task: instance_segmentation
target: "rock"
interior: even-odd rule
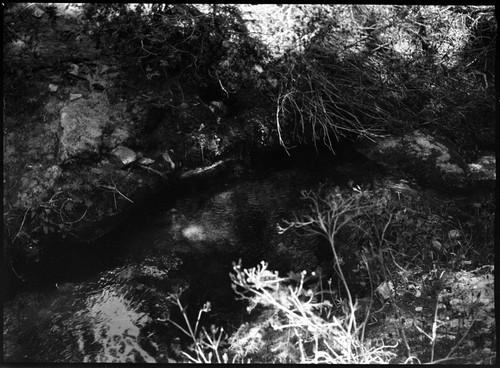
[[[400,169],[410,174],[420,181],[437,189],[448,190],[450,187],[455,188],[462,188],[466,175],[467,166],[465,162],[453,148],[450,144],[443,143],[432,137],[417,130],[411,133],[401,137],[389,137],[356,148],[362,153],[370,159],[389,168]]]
[[[70,94],[70,101],[72,101],[78,99],[82,97],[82,94]]]
[[[145,166],[153,164],[155,161],[153,159],[146,157],[144,157],[140,159],[139,158],[138,163],[142,165],[147,165]]]
[[[255,64],[253,68],[256,72],[260,74],[263,73],[264,70],[263,69],[260,65],[256,64]]]
[[[162,156],[165,161],[171,165],[171,169],[174,170],[176,166],[172,159],[167,151],[165,151],[162,155]]]
[[[79,66],[75,64],[70,64],[70,68],[66,70],[70,75],[78,77],[79,75]]]
[[[59,145],[59,159],[61,163],[71,157],[92,156],[99,156],[102,142],[103,129],[109,121],[109,105],[105,94],[92,94],[89,99],[80,99],[73,102],[61,109],[60,114],[60,124],[62,128]]]
[[[117,163],[122,167],[128,165],[133,162],[137,160],[137,154],[132,150],[126,147],[122,146],[118,146],[111,152],[113,157],[116,159],[112,161],[118,162]]]
[[[387,282],[388,281],[385,281],[376,288],[375,293],[384,301],[388,300],[389,299],[394,296],[394,287],[391,281]]]
[[[432,244],[434,248],[437,252],[442,252],[443,248],[442,243],[437,240],[432,240]]]
[[[484,155],[474,162],[468,165],[470,176],[473,180],[496,180],[496,158],[494,153],[490,154]]]
[[[450,240],[456,240],[462,238],[462,233],[461,231],[457,229],[453,229],[448,232],[448,236]]]

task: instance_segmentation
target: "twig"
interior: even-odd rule
[[[423,334],[427,337],[432,341],[432,337],[424,331],[423,330],[423,329],[418,326],[418,325],[414,323],[416,322],[413,322],[413,326],[416,328],[417,328],[418,331]]]
[[[159,171],[148,167],[144,165],[138,164],[137,165],[137,166],[144,169],[152,172],[166,179],[168,179],[168,177],[164,174]]]
[[[18,274],[12,265],[11,264],[11,268],[14,273],[18,279],[19,279],[24,282],[26,281],[23,277]]]
[[[88,206],[85,210],[83,215],[77,220],[72,222],[68,222],[64,220],[62,214],[62,209],[60,212],[60,217],[64,224],[69,224],[71,225],[77,223],[82,220],[85,216],[88,210]]]
[[[126,196],[122,193],[116,188],[116,192],[121,195],[124,199],[128,200],[130,203],[134,203],[133,200],[132,200]]]
[[[431,358],[431,362],[435,361],[434,360],[435,347],[437,335],[438,322],[438,315],[439,297],[440,293],[438,293],[436,300],[435,312],[433,325],[432,328],[432,339]]]
[[[23,219],[18,232],[12,241],[13,242],[15,241],[20,234],[24,224],[26,217],[26,216],[28,212],[31,208],[31,205],[25,212]]]
[[[228,92],[223,85],[219,77],[218,72],[216,72],[217,79],[221,88],[226,94],[227,98],[229,98],[229,94]]]
[[[60,191],[58,192],[57,192],[49,199],[48,203],[51,204],[52,200],[53,201],[56,196],[64,192]]]
[[[280,98],[278,98],[277,108],[276,115],[276,121],[277,131],[279,139],[280,144],[283,146],[289,157],[291,155],[290,154],[287,147],[284,142],[281,135],[281,127],[279,115],[280,115]],[[286,98],[293,92],[290,92],[284,96],[281,97],[281,107],[283,108],[285,98]]]
[[[111,180],[114,186],[104,185],[99,186],[101,187],[110,190],[119,194],[124,198],[129,201],[129,202],[134,203],[133,201],[126,196],[121,192],[120,192],[116,186],[116,185],[112,179]]]

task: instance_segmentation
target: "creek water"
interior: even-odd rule
[[[232,268],[232,263],[242,257],[245,265],[252,266],[266,257],[274,260],[274,268],[286,272],[288,267],[315,267],[315,249],[305,249],[291,261],[294,255],[278,248],[286,248],[286,241],[277,235],[276,224],[283,218],[291,218],[293,211],[300,206],[300,190],[317,187],[319,182],[331,182],[341,186],[351,178],[361,184],[370,176],[366,170],[361,170],[363,162],[351,155],[332,157],[325,153],[321,159],[309,150],[292,158],[280,159],[273,163],[266,158],[260,168],[233,171],[210,180],[168,189],[161,197],[139,210],[119,228],[93,244],[58,244],[46,256],[46,261],[28,275],[29,281],[18,293],[4,304],[4,362],[176,362],[183,334],[167,320],[171,318],[182,324],[181,315],[172,303],[171,294],[180,287],[187,287],[180,300],[189,305],[188,316],[194,322],[199,309],[207,301],[211,301],[213,307],[202,323],[221,325],[228,331],[242,323],[244,308],[234,298],[228,275]]]

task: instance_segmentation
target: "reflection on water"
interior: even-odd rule
[[[168,360],[166,345],[167,341],[161,334],[155,333],[155,328],[160,325],[165,328],[169,311],[168,294],[149,286],[153,284],[150,280],[160,281],[168,276],[168,271],[160,267],[149,264],[150,260],[146,259],[142,263],[126,265],[104,273],[97,281],[89,281],[76,284],[70,283],[58,285],[56,290],[48,293],[37,292],[23,293],[4,305],[4,357],[6,362],[82,362],[105,363],[140,362],[154,363]]]
[[[150,320],[146,313],[138,312],[138,308],[132,306],[130,301],[124,298],[123,294],[107,286],[101,293],[88,297],[85,303],[87,307],[86,313],[93,333],[94,341],[99,341],[101,348],[95,357],[89,357],[83,350],[84,358],[84,362],[129,362],[142,361],[155,364],[156,360],[143,349],[139,344],[139,339],[140,329],[146,325]],[[83,336],[79,335],[79,349],[84,349]]]

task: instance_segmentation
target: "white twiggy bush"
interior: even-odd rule
[[[246,309],[250,312],[258,305],[271,309],[273,313],[266,322],[260,323],[260,329],[265,329],[265,325],[269,323],[272,329],[288,337],[281,346],[273,347],[277,355],[277,360],[305,363],[387,363],[394,354],[388,351],[385,346],[372,347],[359,340],[358,334],[351,331],[356,305],[352,306],[353,312],[338,316],[334,314],[336,307],[332,302],[323,298],[324,292],[320,293],[304,288],[305,272],[296,286],[289,285],[291,279],[279,277],[278,273],[268,270],[268,263],[262,261],[258,266],[248,269],[242,269],[241,264],[233,265],[234,272],[231,276],[234,291],[240,298],[248,301],[250,306]],[[242,357],[250,352],[241,345],[252,346],[253,352],[258,351],[258,346],[263,344],[263,334],[258,332],[258,328],[253,328],[246,334],[237,334],[239,339],[233,339],[232,350]],[[248,334],[252,335],[251,339],[260,341],[248,341]]]

